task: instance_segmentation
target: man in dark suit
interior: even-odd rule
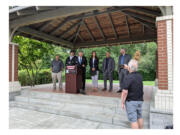
[[[126,53],[125,49],[121,49],[120,51],[121,55],[119,57],[118,63],[118,67],[119,81],[119,86],[120,88],[118,92],[117,90],[118,93],[122,92],[123,87],[123,83],[125,78],[128,74],[128,70],[124,68],[124,65],[128,65],[129,61],[131,60],[131,56],[127,54]]]
[[[85,56],[83,56],[83,52],[81,51],[79,51],[79,54],[77,55],[79,55],[77,59],[78,59],[78,67],[81,69],[82,73],[82,82],[83,86],[82,84],[82,89],[80,89],[80,93],[82,94],[86,94],[85,91],[85,85],[86,75],[86,71],[87,61]]]
[[[68,66],[77,65],[78,63],[77,56],[75,56],[75,51],[73,50],[71,50],[70,55],[71,56],[67,57],[65,65]]]
[[[111,92],[113,88],[113,72],[115,68],[115,62],[113,58],[111,57],[110,56],[110,52],[106,52],[106,58],[104,58],[102,68],[104,79],[104,89],[102,89],[102,91],[106,91],[107,89],[107,80],[108,78],[110,83],[109,92]]]

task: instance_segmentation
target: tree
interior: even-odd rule
[[[38,83],[38,81],[42,80],[41,76],[40,75],[38,76],[40,70],[43,71],[50,68],[51,61],[54,59],[56,54],[60,54],[60,59],[64,62],[69,55],[70,49],[68,49],[43,42],[32,39],[21,37],[23,36],[15,36],[13,40],[13,42],[17,43],[19,44],[18,65],[18,70],[26,70],[29,79],[28,82],[30,82],[31,86],[33,86]],[[139,64],[139,70],[142,74],[146,81],[147,80],[153,80],[155,79],[156,67],[156,54],[157,46],[155,42],[149,42],[151,43],[146,43],[130,44],[113,46],[105,47],[101,47],[91,48],[81,49],[84,53],[84,54],[87,58],[88,62],[90,58],[92,51],[96,51],[97,55],[99,59],[99,68],[100,70],[99,79],[103,79],[102,68],[102,64],[103,60],[106,56],[106,51],[110,51],[112,57],[114,58],[116,67],[115,66],[114,79],[117,80],[118,78],[117,66],[118,64],[118,59],[120,55],[120,50],[121,48],[125,48],[127,53],[131,55],[133,59],[134,52],[135,53],[138,49],[141,53],[141,58]],[[90,78],[89,67],[88,65],[86,69],[86,76],[88,79]],[[77,54],[78,52],[80,50],[77,50]],[[51,80],[51,78],[48,79]],[[38,79],[41,78],[40,80]]]
[[[53,53],[53,46],[46,43],[42,42],[32,39],[27,38],[20,36],[15,36],[13,40],[13,42],[17,43],[19,44],[18,61],[18,68],[20,69],[24,69],[27,71],[29,79],[31,86],[33,86],[35,85],[37,81],[37,77],[40,70],[44,64],[44,63],[43,59],[47,58],[49,54],[50,57]]]

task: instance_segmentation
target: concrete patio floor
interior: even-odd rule
[[[111,124],[107,123],[90,120],[86,119],[82,119],[77,117],[72,117],[54,114],[36,111],[37,110],[32,110],[15,107],[10,107],[9,112],[9,128],[12,129],[89,129],[121,129],[130,128],[127,119],[125,110],[121,115],[122,115],[122,120],[127,122],[124,126]],[[91,84],[87,83],[86,86],[86,91],[89,96],[93,96],[97,97],[98,96],[110,98],[120,98],[121,94],[115,92],[119,89],[119,84],[114,84],[114,87],[112,92],[102,92],[101,89],[103,88],[103,84],[99,84],[99,89],[96,93],[91,90]],[[144,107],[145,110],[144,117],[146,117],[146,128],[148,128],[149,122],[148,123],[149,112],[149,108],[153,87],[151,86],[144,86],[144,98],[145,102]],[[52,88],[52,84],[45,84],[43,85],[38,85],[32,88],[28,86],[29,87],[22,87],[22,89],[31,89],[31,91],[42,92],[46,92],[61,94],[59,93],[64,93],[64,91],[59,91],[53,92]],[[89,109],[92,111],[90,107]],[[117,120],[120,122],[118,119]]]
[[[94,92],[93,90],[92,92],[92,84],[90,83],[86,83],[86,90],[85,90],[88,96],[89,95],[99,96],[108,97],[119,97],[120,99],[121,95],[121,94],[116,92],[119,90],[119,84],[115,83],[113,85],[113,90],[112,92],[106,91],[102,91],[103,87],[103,83],[99,83],[98,86],[98,91]],[[31,88],[30,86],[26,86],[21,88],[24,89],[30,88],[35,91],[49,92],[58,93],[65,93],[65,85],[63,82],[63,91],[59,91],[57,87],[55,92],[54,90],[53,92],[53,84],[52,83],[48,84],[36,85],[36,86]],[[152,96],[153,87],[151,86],[144,86],[144,100],[146,101],[150,101]],[[108,83],[107,88],[109,88],[109,84]],[[58,88],[58,84],[57,82],[57,86]]]

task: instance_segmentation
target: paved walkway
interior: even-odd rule
[[[69,117],[58,115],[40,112],[29,110],[18,108],[10,108],[10,115],[9,128],[12,129],[121,129],[125,128],[120,126],[108,124],[97,122],[81,119],[80,119]]]

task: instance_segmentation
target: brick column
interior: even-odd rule
[[[158,53],[157,51],[158,59],[157,64],[158,82],[157,91],[155,97],[155,108],[160,110],[168,112],[172,112],[173,106],[172,102],[173,98],[173,88],[172,84],[173,74],[172,68],[173,64],[172,65],[173,57],[173,16],[172,15],[168,16],[156,17],[157,31],[157,35]]]
[[[164,90],[168,90],[168,72],[167,55],[167,41],[166,20],[159,20],[161,21],[157,21],[157,36],[158,52],[158,88]]]
[[[12,43],[10,43],[9,46],[9,91],[11,92],[15,91],[19,91],[21,89],[20,85],[18,81],[18,44]]]

